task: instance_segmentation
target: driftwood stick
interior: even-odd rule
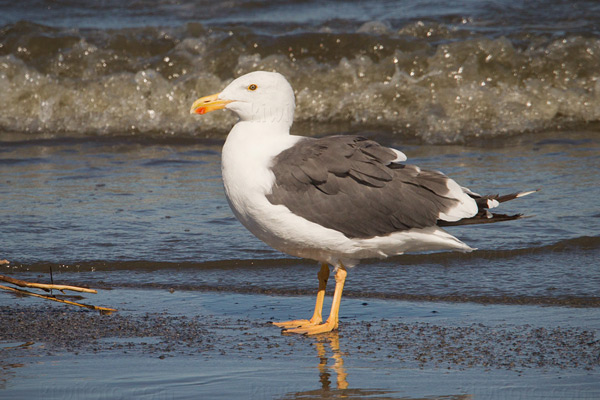
[[[118,310],[111,308],[97,306],[80,303],[73,302],[68,300],[60,299],[53,297],[39,294],[7,286],[0,285],[0,289],[12,291],[17,293],[46,299],[58,302],[97,310],[104,314],[109,314]]]
[[[97,291],[93,289],[86,288],[74,286],[53,284],[48,284],[34,283],[25,281],[2,275],[0,275],[0,281],[4,281],[21,287],[35,288],[42,289],[46,291],[49,291],[53,289],[60,290],[60,291],[67,290],[80,292],[93,293],[97,293]]]

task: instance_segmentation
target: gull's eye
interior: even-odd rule
[[[253,91],[255,91],[257,89],[257,85],[256,84],[252,84],[248,86],[248,90]]]

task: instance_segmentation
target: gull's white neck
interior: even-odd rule
[[[289,125],[286,123],[278,123],[247,121],[239,121],[232,129],[228,135],[223,148],[222,161],[222,169],[225,170],[236,165],[245,165],[244,169],[247,170],[252,166],[256,167],[263,166],[266,162],[270,162],[272,158],[298,141],[300,137],[289,135]],[[255,171],[247,171],[252,173]]]
[[[239,121],[232,129],[227,138],[222,151],[222,174],[226,195],[232,209],[238,218],[247,228],[260,237],[254,222],[261,204],[266,201],[265,194],[270,193],[275,179],[270,167],[274,157],[297,142],[302,137],[289,135],[289,124],[248,121]]]

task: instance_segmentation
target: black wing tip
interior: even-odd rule
[[[501,203],[532,194],[540,191],[542,189],[540,188],[534,190],[518,192],[500,196],[501,195],[490,195],[475,197],[477,195],[471,192],[465,192],[476,200],[479,210],[475,216],[457,221],[448,221],[438,220],[437,225],[441,227],[480,224],[501,222],[534,217],[531,215],[526,216],[520,213],[512,215],[495,213],[490,212],[489,209],[488,200],[493,200]]]
[[[441,227],[454,226],[470,225],[492,223],[502,222],[515,220],[520,219],[529,218],[532,216],[526,216],[522,214],[515,214],[511,215],[505,214],[495,214],[486,210],[484,210],[488,212],[480,213],[473,217],[463,219],[456,221],[448,221],[438,220],[437,225]]]

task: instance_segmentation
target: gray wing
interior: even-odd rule
[[[310,221],[341,232],[349,238],[367,238],[415,228],[422,228],[436,225],[440,213],[446,212],[458,203],[456,199],[445,196],[449,194],[446,176],[438,172],[422,170],[415,166],[395,163],[398,153],[375,142],[358,136],[331,136],[319,139],[307,138],[300,141],[274,158],[272,168],[276,179],[272,191],[267,197],[272,204],[284,205],[292,212]]]

